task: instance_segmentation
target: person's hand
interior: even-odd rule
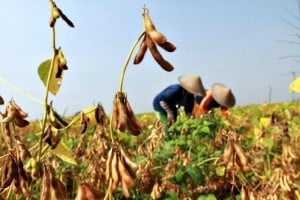
[[[173,123],[175,122],[173,116],[169,116],[168,114],[168,118],[167,116],[168,120],[169,125],[175,124]]]

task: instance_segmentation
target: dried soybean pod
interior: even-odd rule
[[[50,177],[49,172],[46,166],[44,164],[44,168],[42,180],[42,187],[40,199],[43,200],[51,199],[51,181]]]
[[[26,120],[22,118],[20,118],[16,116],[13,120],[14,123],[19,127],[27,127],[25,126],[29,125],[29,121]]]
[[[111,122],[113,129],[117,129],[119,122],[119,117],[120,113],[118,105],[118,98],[116,94],[115,97],[116,98],[114,98],[112,111]]]
[[[160,44],[158,43],[159,46],[165,50],[169,52],[174,52],[176,50],[176,46],[172,43],[167,41],[165,42]]]
[[[223,162],[226,166],[227,165],[231,158],[233,154],[233,150],[232,139],[230,138],[228,138],[226,146],[224,150],[223,157]]]
[[[128,118],[126,110],[124,103],[124,99],[125,97],[121,94],[122,95],[118,95],[117,106],[118,106],[119,114],[119,123],[117,128],[122,132],[124,132],[126,130],[128,122]]]
[[[16,111],[16,116],[19,117],[24,118],[28,117],[28,113],[27,113],[17,104],[12,100],[8,103],[12,105],[11,106],[15,108],[17,112]]]
[[[103,106],[100,104],[98,104],[95,110],[95,118],[97,122],[98,123],[102,125],[104,125],[105,121],[106,114],[105,113]]]
[[[128,120],[127,127],[129,132],[136,136],[140,134],[141,128],[141,127],[138,122],[130,105],[128,100],[126,98],[124,105],[125,103],[126,109]]]
[[[135,181],[134,182],[134,177],[132,177],[129,171],[130,170],[132,169],[127,169],[126,166],[127,165],[123,162],[125,162],[123,158],[124,157],[120,157],[118,160],[118,167],[120,176],[122,180],[128,187],[132,187],[134,185]]]
[[[149,14],[149,13],[148,9],[145,9],[143,14],[144,20],[144,26],[147,33],[151,38],[155,42],[159,44],[166,42],[167,40],[166,36],[165,36],[161,33],[157,31],[153,22]]]
[[[238,143],[234,141],[233,143],[233,147],[241,164],[243,166],[248,165],[248,159],[243,150]]]
[[[73,28],[74,26],[73,22],[59,9],[58,9],[60,13],[61,18],[71,27]]]
[[[111,165],[111,176],[112,182],[111,191],[114,192],[117,188],[120,182],[120,177],[121,179],[119,172],[118,165],[118,161],[119,157],[116,151],[114,150],[113,149],[113,153]]]
[[[105,172],[106,180],[108,181],[111,176],[111,167],[113,155],[113,150],[114,152],[113,146],[108,152],[106,163],[106,167]]]
[[[132,160],[129,156],[128,154],[122,146],[121,145],[119,146],[121,155],[124,159],[125,163],[133,170],[135,171],[139,169],[139,166],[134,162]]]
[[[133,177],[131,176],[129,172],[126,168],[123,162],[122,156],[118,161],[119,173],[120,173],[122,189],[122,192],[125,197],[128,198],[130,197],[130,193],[129,188],[133,186],[135,182]]]
[[[134,64],[137,64],[141,63],[147,50],[147,45],[145,39],[146,41],[146,36],[144,36],[143,40],[140,45],[140,47],[134,59]],[[145,32],[144,34],[146,34]]]
[[[2,183],[0,188],[0,192],[1,192],[10,185],[18,172],[17,171],[17,166],[15,162],[15,161],[11,155],[10,155],[6,158],[9,160],[6,160],[4,168],[4,172],[6,173],[3,173]]]
[[[149,49],[152,55],[155,60],[164,70],[169,72],[173,70],[174,68],[169,62],[164,59],[158,50],[154,42],[147,36],[146,38],[146,42],[147,46]]]

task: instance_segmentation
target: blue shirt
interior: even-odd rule
[[[160,102],[161,101],[165,101],[168,105],[169,107],[172,111],[176,120],[177,116],[177,109],[181,106],[183,106],[185,111],[187,114],[191,114],[193,108],[194,102],[194,95],[188,92],[178,84],[174,84],[167,87],[155,96],[154,100],[153,101],[153,106],[154,110],[162,113],[167,114],[165,110],[161,107]]]

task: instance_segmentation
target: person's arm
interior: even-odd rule
[[[172,111],[167,103],[168,102],[166,102],[162,100],[162,101],[159,102],[162,108],[166,111],[167,115],[167,117],[169,124],[173,124],[175,120],[174,118],[174,114],[173,111]]]

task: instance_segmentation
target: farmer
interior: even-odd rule
[[[181,76],[178,78],[179,84],[174,84],[170,85],[156,95],[153,101],[153,107],[156,112],[157,110],[158,117],[160,121],[167,125],[172,125],[176,121],[178,108],[183,107],[186,114],[191,116],[195,100],[195,95],[200,96],[204,96],[205,90],[202,84],[201,78],[198,76]]]
[[[206,114],[211,110],[214,108],[218,108],[218,106],[221,110],[222,117],[226,118],[227,116],[227,112],[228,108],[233,107],[235,104],[235,98],[231,90],[231,89],[220,83],[214,83],[211,88],[206,90],[205,96],[197,96],[195,99],[195,104],[192,112],[192,116],[196,118],[200,118],[201,116]]]

